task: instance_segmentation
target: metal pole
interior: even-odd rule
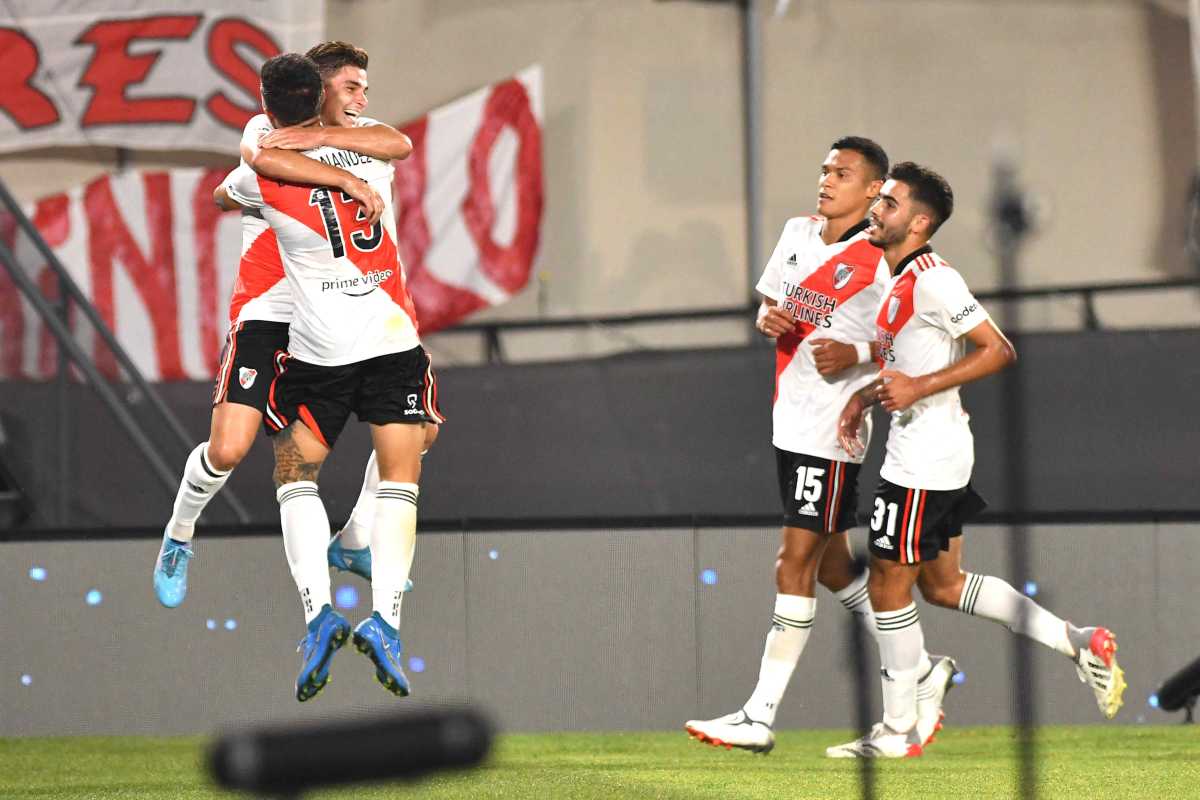
[[[762,109],[761,95],[762,75],[761,17],[759,0],[742,0],[741,26],[742,42],[742,74],[744,134],[744,182],[746,217],[747,292],[750,305],[757,306],[756,288],[758,272],[763,266],[761,250],[762,202],[761,176],[762,172],[761,123]]]
[[[7,206],[18,224],[58,276],[60,288],[65,290],[64,298],[69,297],[86,316],[125,372],[129,379],[165,421],[169,429],[182,446],[185,454],[190,452],[195,443],[192,437],[186,432],[178,418],[165,404],[156,390],[147,382],[94,307],[80,289],[36,229],[20,209],[2,181],[0,181],[0,202]],[[227,486],[219,495],[234,513],[239,523],[250,523],[250,516],[245,507]],[[20,270],[17,262],[13,259],[14,268]]]
[[[61,527],[68,527],[69,505],[69,495],[70,437],[69,433],[70,413],[68,389],[69,375],[69,362],[64,347],[59,343],[56,348],[56,407],[58,422],[56,428],[57,462],[56,476],[58,483],[56,514],[56,522]],[[58,281],[58,312],[64,327],[70,336],[69,311],[69,302],[61,277]]]
[[[164,461],[148,438],[91,361],[71,336],[70,332],[16,260],[14,254],[0,241],[0,262],[8,268],[12,280],[23,293],[58,339],[61,348],[65,349],[76,364],[96,390],[151,466],[155,473],[173,498],[177,488],[177,477]]]
[[[1016,166],[1003,152],[994,162],[992,215],[998,242],[998,268],[1001,285],[1006,289],[1013,289],[1019,284],[1018,263],[1019,249],[1031,226],[1029,211],[1016,181]],[[1013,710],[1018,728],[1019,770],[1019,797],[1037,798],[1036,729],[1036,674],[1032,663],[1031,642],[1026,636],[1013,636],[1012,656],[1014,680],[1012,694]],[[1011,512],[1021,512],[1026,508],[1028,495],[1027,474],[1022,457],[1027,434],[1023,371],[1018,367],[1004,371],[1000,377],[1006,402],[1004,466],[1007,508]],[[1028,531],[1024,523],[1014,523],[1010,528],[1010,573],[1017,587],[1024,587],[1030,575]],[[1017,319],[1014,304],[1005,304],[1002,316],[1004,328],[1016,329]]]

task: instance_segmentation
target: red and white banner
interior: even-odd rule
[[[244,123],[260,110],[258,70],[264,60],[283,51],[305,51],[324,37],[325,0],[255,0],[222,0],[158,2],[143,0],[6,0],[0,10],[0,153],[44,147],[102,145],[136,148],[236,151]]]
[[[228,170],[179,169],[167,171],[133,171],[102,177],[66,192],[41,199],[26,210],[46,242],[96,307],[144,375],[151,380],[207,379],[214,375],[228,320],[228,306],[241,245],[239,215],[219,212],[210,196]],[[503,302],[526,285],[537,252],[543,207],[541,132],[542,109],[541,68],[535,65],[515,77],[478,91],[401,127],[412,139],[415,151],[404,161],[396,162],[395,193],[399,247],[423,334],[446,327],[474,311]],[[57,347],[37,316],[0,267],[0,378],[44,379],[54,376]],[[56,297],[56,281],[28,237],[18,235],[11,220],[0,215],[0,236],[48,298]],[[84,344],[108,374],[116,374],[114,360],[75,313],[72,324]]]

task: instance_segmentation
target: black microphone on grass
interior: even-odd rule
[[[349,783],[416,778],[437,770],[465,768],[479,764],[489,752],[492,739],[491,726],[482,715],[468,708],[372,716],[351,720],[268,726],[230,732],[219,737],[208,752],[208,770],[221,787],[280,797],[293,797],[306,790]]]
[[[1192,722],[1194,708],[1200,695],[1200,658],[1197,658],[1165,681],[1157,692],[1158,706],[1162,710],[1172,712],[1184,707],[1187,722]]]

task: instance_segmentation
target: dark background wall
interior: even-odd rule
[[[698,351],[644,352],[585,362],[443,369],[439,375],[443,408],[449,420],[427,460],[422,485],[422,518],[429,524],[492,519],[598,518],[777,514],[778,503],[770,439],[771,349],[756,347]],[[1199,509],[1200,426],[1194,408],[1200,381],[1200,330],[1046,333],[1018,337],[1023,398],[1005,396],[1003,383],[996,376],[964,390],[976,437],[975,483],[997,512],[1007,510],[1002,454],[1007,446],[1017,447],[1029,489],[1024,511],[1085,513],[1194,511]],[[62,478],[55,473],[57,421],[54,384],[1,383],[0,415],[7,437],[1,457],[32,494],[37,507],[34,526],[53,527],[52,509],[59,489],[68,491],[71,527],[158,527],[169,517],[171,498],[87,386],[72,386],[68,436],[70,474]],[[352,421],[322,475],[322,490],[334,521],[344,519],[355,499],[369,448],[366,427]],[[230,482],[259,523],[276,524],[270,449],[264,436]],[[209,386],[202,384],[162,384],[160,390],[198,442],[207,437]],[[1025,405],[1028,428],[1022,440],[1008,441],[1005,416],[1019,398]],[[873,486],[884,433],[881,425],[862,483],[864,500]],[[162,451],[175,470],[181,470],[186,451],[163,438]],[[205,521],[228,525],[234,518],[217,502]]]

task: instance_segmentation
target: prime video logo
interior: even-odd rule
[[[325,281],[321,281],[321,291],[342,291],[363,288],[374,288],[385,282],[394,275],[393,270],[371,270],[358,277]]]

